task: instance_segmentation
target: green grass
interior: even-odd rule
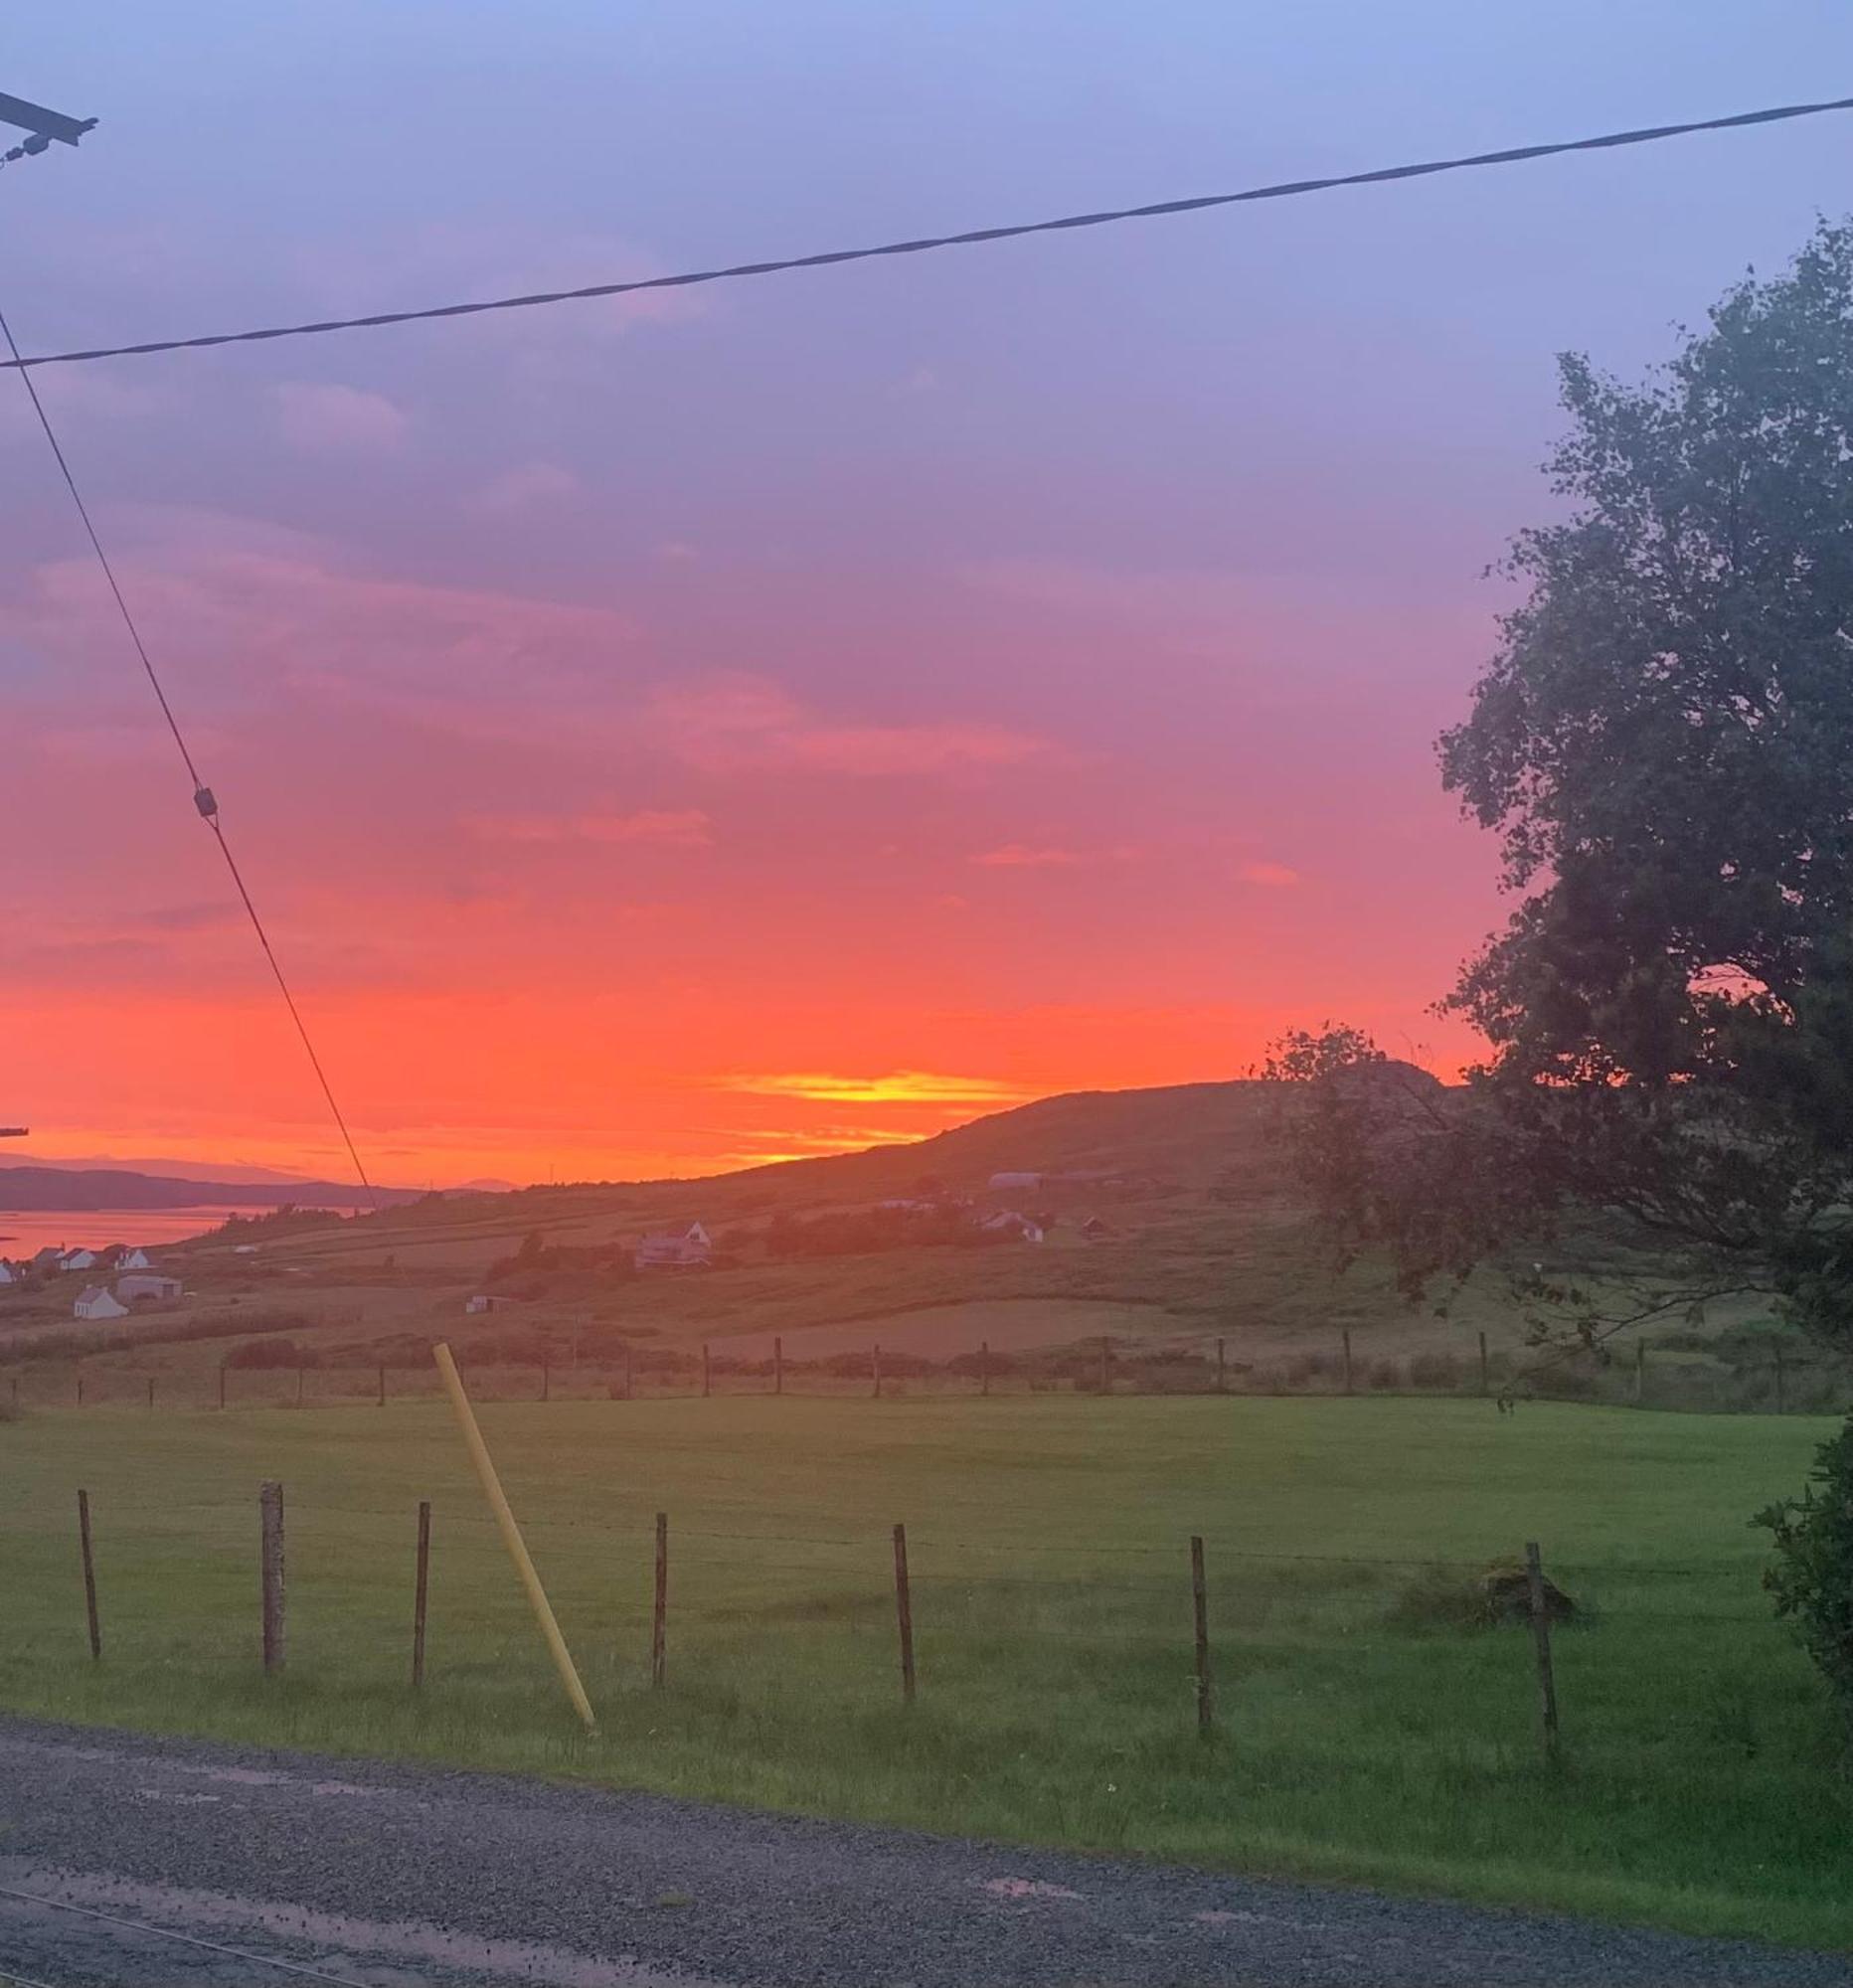
[[[602,1720],[586,1739],[568,1713],[440,1407],[171,1414],[43,1412],[0,1428],[0,1703],[27,1713],[333,1751],[426,1758],[914,1825],[1460,1895],[1800,1942],[1853,1946],[1845,1874],[1853,1811],[1821,1690],[1761,1595],[1749,1512],[1797,1485],[1826,1424],[1799,1417],[1684,1418],[1539,1405],[1502,1418],[1477,1402],[1049,1398],[872,1403],[750,1399],[487,1407],[483,1422]],[[1531,1538],[1590,1619],[1556,1638],[1567,1759],[1555,1774],[1539,1758],[1529,1634],[1452,1625],[1448,1588]],[[256,1487],[271,1475],[287,1485],[290,1632],[288,1674],[266,1681],[256,1666]],[[1206,1536],[1221,1728],[1209,1745],[1194,1731],[1187,1541]],[[420,1698],[406,1684],[417,1499],[435,1501],[428,1685]],[[911,1712],[899,1704],[888,1527],[909,1524],[921,1689]],[[661,1506],[673,1524],[668,1689],[647,1686],[651,1520]],[[86,1661],[73,1500],[80,1483],[92,1495],[106,1651]]]

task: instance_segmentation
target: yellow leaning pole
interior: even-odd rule
[[[433,1346],[434,1358],[477,1476],[525,1589],[568,1696],[589,1732],[595,1729],[595,1718],[567,1645],[496,1473],[447,1344]]]

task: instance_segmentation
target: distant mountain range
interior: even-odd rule
[[[0,1167],[0,1211],[123,1211],[182,1209],[203,1206],[269,1209],[288,1202],[302,1207],[353,1207],[359,1198],[355,1185],[281,1177],[265,1183],[186,1179],[90,1166],[72,1167],[10,1164]],[[403,1204],[422,1198],[421,1190],[378,1188],[375,1193],[382,1206]]]

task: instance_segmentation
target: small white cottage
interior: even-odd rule
[[[150,1259],[143,1248],[136,1246],[129,1246],[120,1256],[117,1265],[117,1269],[131,1271],[146,1271],[152,1267]]]
[[[106,1286],[88,1286],[81,1292],[74,1305],[74,1316],[85,1319],[113,1319],[127,1316],[127,1307],[118,1301]]]

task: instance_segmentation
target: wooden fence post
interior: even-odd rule
[[[1219,1396],[1226,1392],[1226,1340],[1220,1336],[1216,1342],[1216,1392]]]
[[[146,1382],[146,1406],[151,1412],[155,1405],[155,1380],[151,1375]]]
[[[1774,1388],[1775,1411],[1779,1414],[1785,1412],[1785,1375],[1783,1354],[1780,1344],[1773,1346]]]
[[[1489,1380],[1489,1360],[1487,1338],[1484,1330],[1479,1330],[1478,1335],[1479,1379],[1479,1392],[1482,1398],[1490,1393]]]
[[[76,1372],[75,1400],[78,1407],[83,1407],[84,1399],[84,1383],[83,1371],[80,1365]]]
[[[658,1689],[664,1685],[666,1668],[666,1619],[668,1565],[668,1521],[666,1511],[656,1513],[651,1661],[651,1686]]]
[[[544,1404],[550,1402],[551,1396],[551,1379],[549,1363],[544,1357],[541,1364],[541,1400]]]
[[[1559,1727],[1550,1636],[1550,1625],[1539,1545],[1529,1541],[1525,1549],[1530,1610],[1536,1653],[1543,1740],[1547,1762],[1556,1767],[1560,1756]]]
[[[10,1396],[12,1408],[17,1409],[19,1406],[19,1381],[17,1377],[12,1377],[10,1381]]]
[[[710,1396],[712,1377],[710,1345],[704,1341],[702,1349],[702,1393],[704,1400]]]
[[[1633,1401],[1635,1406],[1641,1406],[1644,1401],[1645,1347],[1644,1341],[1637,1339],[1636,1344],[1633,1383]]]
[[[773,1343],[773,1394],[782,1396],[783,1391],[783,1371],[782,1338],[775,1336]]]
[[[261,1540],[261,1633],[263,1666],[267,1674],[283,1669],[285,1657],[283,1487],[279,1481],[265,1481],[260,1488]]]
[[[874,1399],[880,1400],[882,1389],[880,1347],[878,1342],[872,1346],[872,1395]]]
[[[979,1353],[980,1396],[988,1397],[990,1390],[990,1373],[988,1341],[981,1341]]]
[[[431,1507],[429,1501],[421,1501],[418,1510],[418,1521],[412,1672],[412,1683],[415,1689],[422,1686],[424,1669]]]
[[[1101,1334],[1098,1373],[1098,1393],[1105,1397],[1110,1391],[1110,1342],[1107,1335]]]
[[[82,1563],[85,1596],[87,1630],[90,1653],[93,1660],[101,1660],[101,1640],[93,1559],[91,1525],[87,1491],[81,1488],[78,1492]]]
[[[303,1367],[299,1365],[296,1371],[295,1403],[298,1407],[302,1406],[304,1399],[304,1389],[305,1371]]]
[[[386,1368],[383,1363],[378,1366],[378,1386],[377,1405],[382,1408],[386,1407],[387,1399],[387,1387]]]
[[[627,1402],[633,1399],[632,1390],[632,1354],[630,1346],[626,1343],[623,1349],[623,1399]]]
[[[916,1694],[916,1678],[911,1593],[905,1524],[894,1525],[893,1538],[898,1625],[904,1702],[913,1704]]]
[[[1342,1393],[1349,1397],[1353,1392],[1353,1359],[1350,1328],[1342,1328],[1341,1333],[1342,1363]]]
[[[1190,1555],[1193,1602],[1197,1720],[1200,1737],[1208,1740],[1214,1728],[1214,1712],[1207,1615],[1207,1594],[1203,1541],[1201,1536],[1191,1536]]]
[[[227,1403],[227,1370],[226,1365],[222,1360],[218,1372],[218,1408],[225,1409]]]

